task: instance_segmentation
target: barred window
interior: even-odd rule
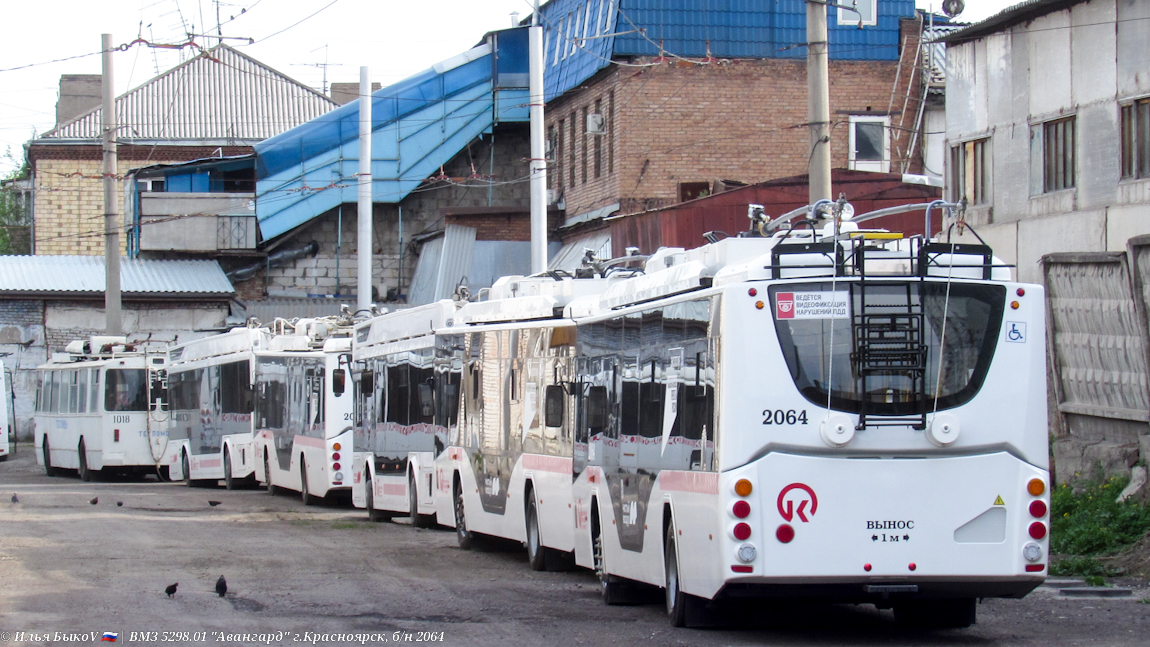
[[[968,204],[977,205],[989,203],[990,174],[989,137],[965,142],[950,147],[950,159],[949,176],[952,199],[956,201],[966,198]]]
[[[1120,154],[1121,158],[1121,178],[1150,178],[1150,98],[1143,98],[1128,104],[1120,106],[1121,138]]]

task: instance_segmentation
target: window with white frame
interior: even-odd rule
[[[837,21],[839,25],[862,25],[877,25],[877,0],[838,0],[839,5],[853,6],[853,10],[842,6],[838,6],[838,19]]]
[[[851,116],[849,134],[849,169],[876,172],[889,172],[889,116]]]
[[[1070,189],[1076,187],[1076,118],[1072,116],[1031,125],[1031,195]]]
[[[1121,140],[1120,150],[1121,168],[1121,179],[1150,178],[1150,98],[1142,98],[1120,106]]]
[[[990,176],[989,167],[990,160],[989,137],[960,143],[950,148],[949,175],[951,196],[953,200],[957,201],[965,198],[969,205],[980,205],[989,203]]]

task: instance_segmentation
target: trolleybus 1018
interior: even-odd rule
[[[461,545],[476,531],[527,541],[533,567],[543,568],[547,551],[572,552],[577,563],[597,571],[605,602],[623,602],[636,582],[664,588],[668,616],[674,625],[695,624],[727,599],[754,597],[805,598],[893,607],[898,618],[938,626],[964,626],[973,622],[979,597],[1022,597],[1044,581],[1048,558],[1049,509],[1043,287],[1011,281],[1010,270],[983,244],[954,244],[857,227],[840,202],[827,225],[809,220],[791,228],[754,227],[750,236],[722,240],[693,250],[661,249],[647,261],[643,272],[547,312],[532,310],[529,296],[464,306],[437,335],[445,365],[461,370],[458,422],[448,427],[449,444],[436,460],[436,507],[441,521],[454,517]],[[506,315],[502,324],[467,314],[494,308]]]
[[[346,496],[351,487],[351,473],[348,469],[352,451],[354,398],[349,379],[352,343],[350,322],[340,318],[327,317],[273,322],[268,348],[254,352],[254,393],[256,477],[273,494],[277,488],[298,491],[305,505],[327,496]]]
[[[96,473],[103,471],[143,474],[155,472],[166,463],[168,447],[168,416],[165,387],[166,349],[151,350],[128,344],[125,337],[94,336],[89,339],[70,342],[63,353],[54,353],[48,363],[37,368],[39,378],[34,417],[34,443],[37,460],[51,477],[61,469],[76,469],[81,479],[87,481]]]

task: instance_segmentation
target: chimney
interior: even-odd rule
[[[57,127],[101,105],[102,99],[101,81],[102,77],[98,74],[66,74],[61,76],[60,83],[59,97],[56,108],[56,123]]]
[[[330,87],[330,98],[339,105],[344,105],[359,98],[359,83],[339,83],[333,82]],[[382,85],[378,82],[372,82],[372,92],[380,89]]]

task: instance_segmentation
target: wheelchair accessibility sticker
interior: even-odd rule
[[[1006,342],[1021,343],[1026,343],[1026,322],[1013,322],[1007,321],[1005,324],[1005,338]]]

